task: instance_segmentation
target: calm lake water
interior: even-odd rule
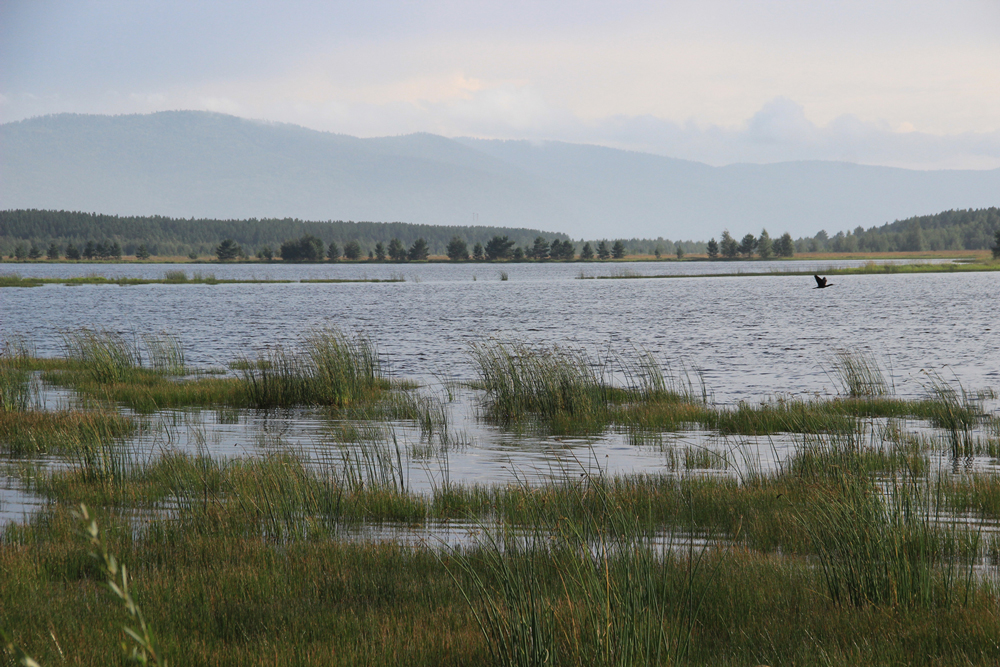
[[[828,396],[838,393],[829,356],[837,348],[869,350],[881,361],[899,396],[923,396],[931,373],[970,390],[1000,387],[1000,319],[997,312],[999,273],[834,276],[830,289],[816,290],[811,276],[693,277],[667,279],[580,280],[581,269],[589,276],[626,271],[642,274],[780,269],[821,272],[833,261],[736,264],[696,263],[449,265],[186,265],[0,264],[0,273],[61,277],[90,274],[159,278],[168,269],[213,273],[219,278],[315,279],[405,276],[402,283],[172,285],[11,288],[0,290],[0,334],[27,336],[42,357],[63,354],[61,332],[86,326],[135,333],[170,332],[182,341],[189,366],[219,368],[240,356],[275,345],[293,345],[311,328],[332,325],[373,336],[394,376],[416,379],[426,391],[443,397],[442,381],[474,379],[468,344],[497,335],[541,344],[580,347],[596,354],[647,349],[668,368],[702,379],[716,402],[761,401],[776,396]],[[412,488],[427,488],[448,474],[453,481],[502,481],[577,466],[598,466],[611,472],[677,468],[676,447],[746,447],[746,442],[721,443],[711,433],[664,434],[663,442],[637,444],[618,434],[573,439],[541,438],[504,432],[476,420],[476,393],[465,390],[449,404],[453,428],[467,443],[450,451],[446,463],[436,454],[418,451],[419,430],[398,424],[400,439],[412,447],[409,476]],[[166,429],[144,437],[143,447],[199,447],[217,454],[252,454],[268,448],[268,434],[315,454],[330,451],[327,421],[307,411],[228,418],[204,411],[184,415],[160,414]],[[21,514],[33,501],[0,472],[0,519]],[[754,456],[772,459],[795,440],[771,439]]]

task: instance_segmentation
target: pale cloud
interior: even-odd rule
[[[205,97],[200,99],[198,107],[203,110],[234,115],[240,115],[246,112],[246,107],[235,100],[224,97]]]
[[[986,168],[999,166],[1000,48],[994,29],[1000,22],[1000,4],[986,0],[885,0],[875,3],[858,0],[678,0],[668,3],[640,0],[611,4],[589,0],[479,2],[374,0],[368,3],[290,1],[244,4],[238,13],[223,0],[153,5],[116,0],[65,2],[61,12],[44,11],[28,0],[0,5],[0,123],[55,112],[132,113],[174,109],[210,110],[366,137],[424,131],[446,135],[598,143],[719,164],[800,159],[843,160],[924,168],[939,166]]]

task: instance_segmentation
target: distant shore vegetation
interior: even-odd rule
[[[736,238],[727,229],[707,241],[656,239],[571,239],[567,235],[523,228],[440,226],[403,223],[279,220],[189,220],[160,217],[123,217],[77,212],[34,210],[0,210],[0,259],[15,261],[147,261],[182,258],[213,261],[353,262],[468,261],[597,261],[635,259],[703,259],[723,261],[790,258],[800,255],[859,255],[993,250],[994,258],[1000,257],[1000,208],[952,211],[900,220],[866,230],[860,227],[830,236],[824,229],[812,237],[794,239],[788,232],[773,236],[766,230]]]

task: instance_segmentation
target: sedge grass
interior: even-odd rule
[[[744,481],[664,475],[570,477],[540,486],[468,487],[449,485],[426,498],[387,484],[350,484],[287,454],[221,461],[176,453],[145,461],[119,448],[78,457],[70,468],[35,475],[33,489],[54,501],[25,525],[9,524],[0,536],[0,594],[9,636],[44,665],[60,661],[50,631],[69,660],[101,665],[120,635],[120,611],[92,605],[96,585],[107,577],[78,544],[70,508],[84,498],[99,516],[108,550],[131,565],[134,595],[156,632],[164,654],[231,665],[299,655],[303,664],[331,654],[348,663],[471,664],[546,660],[554,664],[720,664],[809,664],[826,658],[837,664],[961,664],[986,660],[999,626],[994,614],[996,591],[967,574],[977,537],[943,523],[919,489],[886,496],[871,481],[871,463],[857,440],[822,437],[795,456],[804,462]],[[344,521],[478,517],[489,532],[478,545],[443,553],[388,544],[355,544],[335,539]],[[730,550],[696,547],[689,537],[679,537],[663,551],[647,539],[665,530],[683,535],[709,533],[735,544]],[[81,609],[88,609],[88,636],[73,632]],[[154,510],[137,525],[133,513],[141,508]],[[857,634],[879,638],[859,645],[850,638]],[[801,556],[819,556],[816,566]]]
[[[844,393],[852,398],[882,396],[889,393],[889,388],[879,363],[870,351],[858,350],[838,349],[833,352],[833,369]]]
[[[27,370],[17,364],[0,357],[0,415],[8,413],[24,412],[30,407],[34,394],[32,390],[31,376]]]
[[[633,358],[598,359],[580,350],[560,348],[537,348],[520,341],[495,339],[470,345],[470,355],[476,367],[479,386],[485,391],[484,409],[488,419],[508,426],[532,418],[540,418],[557,430],[591,430],[603,428],[612,420],[616,406],[656,402],[673,404],[692,401],[693,387],[689,381],[685,384],[666,377],[661,367],[650,354],[640,352]],[[615,372],[624,378],[623,383],[615,384],[611,379]]]
[[[63,340],[67,358],[84,367],[96,382],[108,384],[126,382],[130,380],[138,369],[142,368],[142,352],[136,335],[129,337],[117,332],[81,329],[63,333]]]
[[[236,378],[216,377],[201,377],[190,380],[177,381],[161,372],[144,368],[134,369],[127,378],[121,381],[100,382],[87,368],[77,368],[44,372],[42,378],[47,382],[58,385],[67,386],[84,395],[107,403],[120,404],[142,413],[150,413],[167,408],[212,406],[219,405],[242,406],[244,400],[240,384]]]
[[[157,634],[159,649],[173,662],[228,665],[269,664],[488,665],[493,655],[473,612],[502,602],[503,581],[488,561],[494,554],[473,548],[456,555],[390,544],[304,539],[279,544],[236,532],[189,533],[170,522],[155,520],[137,532],[123,515],[94,509],[108,550],[130,566],[131,592]],[[570,556],[540,554],[533,569],[539,608],[551,610],[557,651],[552,664],[599,664],[602,647],[622,647],[623,656],[633,655],[621,639],[658,635],[656,612],[669,639],[690,637],[685,657],[689,664],[967,665],[993,662],[997,627],[994,598],[987,587],[974,583],[967,603],[937,608],[915,607],[892,609],[833,604],[825,594],[816,568],[795,560],[735,549],[720,565],[709,551],[694,574],[685,555],[646,564],[636,559],[620,567],[613,558],[590,560],[590,573],[553,569],[548,563],[573,565]],[[42,664],[106,664],[121,642],[122,606],[106,604],[105,573],[78,536],[79,524],[68,507],[55,507],[25,526],[8,527],[0,541],[0,594],[8,637]],[[682,621],[692,605],[686,590],[695,590],[696,621],[689,634]],[[631,618],[623,612],[635,607],[625,598],[631,591],[640,592],[638,613]],[[619,613],[610,626],[600,623],[610,609]],[[659,664],[671,664],[668,644]],[[80,613],[86,613],[86,630],[81,629]]]
[[[301,405],[322,405],[340,407],[374,399],[389,386],[374,341],[362,335],[351,336],[329,327],[311,332],[304,341],[304,350],[295,354],[280,347],[274,348],[253,359],[241,359],[236,366],[245,403],[254,408]]]
[[[135,420],[113,411],[102,410],[88,411],[53,411],[30,410],[21,412],[0,412],[0,450],[14,456],[24,456],[49,453],[65,453],[74,452],[96,443],[131,435],[140,427]]]

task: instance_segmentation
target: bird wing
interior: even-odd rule
[[[823,287],[825,284],[826,280],[817,275],[814,275],[818,287]]]

